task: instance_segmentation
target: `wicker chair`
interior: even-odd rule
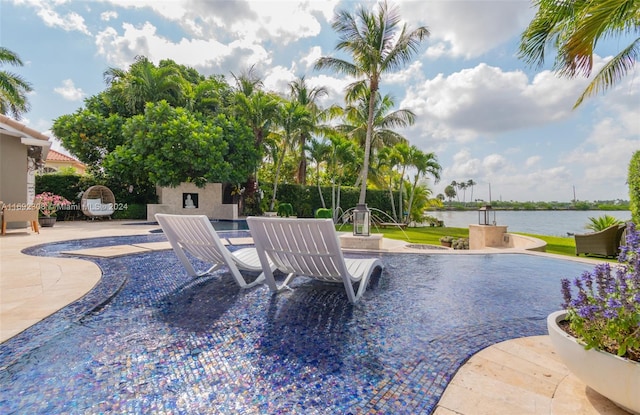
[[[12,222],[28,222],[33,232],[39,233],[39,227],[38,218],[40,201],[37,197],[33,204],[3,204],[0,200],[0,207],[2,215],[1,224],[1,235],[5,235],[6,231],[7,223]]]
[[[108,187],[99,185],[89,187],[83,194],[81,200],[81,207],[82,211],[85,215],[94,219],[97,217],[109,217],[114,213],[116,204],[114,194]]]
[[[622,236],[624,232],[626,225],[615,225],[598,232],[586,234],[578,234],[574,235],[576,248],[576,255],[585,254],[599,255],[607,257],[614,257],[618,255]]]

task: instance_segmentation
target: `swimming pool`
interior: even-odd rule
[[[171,251],[95,260],[104,273],[98,286],[84,298],[0,345],[0,413],[300,413],[309,414],[362,413],[431,413],[450,379],[467,358],[482,348],[507,339],[545,333],[545,317],[561,303],[559,278],[580,275],[589,265],[521,254],[467,255],[381,254],[385,270],[374,278],[360,303],[351,307],[342,288],[298,279],[295,290],[272,296],[265,285],[241,292],[224,270],[199,280],[191,281]],[[33,255],[59,255],[60,251],[98,246],[166,240],[162,234],[143,236],[104,238],[44,245],[28,250]]]

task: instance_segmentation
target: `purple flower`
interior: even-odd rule
[[[612,271],[612,264],[604,263],[596,265],[591,273],[585,272],[571,282],[567,278],[561,281],[563,300],[563,307],[569,311],[569,321],[579,337],[585,342],[587,347],[605,348],[612,347],[614,352],[625,352],[621,349],[615,350],[618,345],[626,345],[628,354],[630,348],[635,350],[634,353],[638,354],[638,329],[640,325],[640,235],[632,222],[627,227],[626,245],[620,248],[619,262]],[[573,285],[576,289],[575,293],[570,292]]]
[[[618,299],[614,298],[609,298],[607,302],[607,307],[615,309],[622,307],[622,303]]]
[[[591,305],[588,305],[580,307],[577,308],[577,312],[579,316],[585,319],[590,320],[594,317],[597,311],[598,311],[596,306]]]
[[[608,319],[614,319],[618,317],[619,316],[618,311],[617,309],[605,309],[603,313],[603,316]]]

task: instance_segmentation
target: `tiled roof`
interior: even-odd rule
[[[47,155],[46,161],[58,161],[75,162],[79,162],[78,160],[70,156],[63,154],[52,149],[50,149]]]

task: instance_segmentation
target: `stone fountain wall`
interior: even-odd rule
[[[223,191],[221,183],[210,183],[201,189],[192,183],[183,183],[176,187],[158,187],[156,191],[159,198],[159,204],[147,204],[147,221],[155,221],[155,213],[162,213],[192,215],[205,215],[211,219],[234,220],[238,219],[238,204],[223,204]]]

